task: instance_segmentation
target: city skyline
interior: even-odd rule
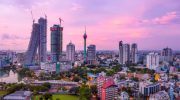
[[[83,50],[83,40],[82,36],[84,33],[84,25],[88,26],[87,27],[87,35],[88,33],[87,45],[95,44],[98,50],[118,50],[118,44],[121,40],[127,43],[137,43],[140,50],[158,50],[162,49],[167,46],[175,50],[180,50],[176,43],[180,42],[179,38],[180,36],[179,30],[180,24],[180,5],[177,0],[149,0],[145,1],[141,0],[132,1],[128,0],[118,0],[114,1],[104,0],[93,0],[89,1],[79,0],[78,1],[72,0],[65,1],[61,0],[21,0],[0,0],[0,7],[1,11],[0,14],[0,41],[1,49],[20,50],[27,50],[32,28],[32,20],[30,12],[32,10],[36,23],[40,17],[47,15],[47,25],[48,23],[47,32],[47,47],[50,52],[50,26],[55,24],[59,24],[58,18],[60,17],[65,21],[61,23],[64,28],[63,33],[63,45],[64,51],[66,46],[70,40],[75,44],[77,50]]]

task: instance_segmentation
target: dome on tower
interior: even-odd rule
[[[87,37],[86,32],[83,36],[84,39],[88,38]]]

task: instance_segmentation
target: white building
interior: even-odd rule
[[[120,100],[129,100],[129,96],[127,92],[121,92],[120,96]]]
[[[41,69],[47,71],[52,72],[56,71],[56,63],[41,63],[40,65]]]
[[[140,82],[139,85],[139,92],[145,96],[150,96],[150,94],[152,94],[157,93],[160,89],[160,84],[158,83],[142,82]]]
[[[158,53],[157,53],[151,52],[153,53],[149,53],[146,57],[146,61],[147,59],[146,63],[146,67],[150,69],[154,69],[155,70],[159,65],[159,57]]]
[[[72,62],[73,64],[75,60],[75,46],[71,41],[66,47],[66,59]]]
[[[3,99],[4,100],[31,100],[31,94],[33,94],[29,91],[17,91],[13,93],[5,96]]]

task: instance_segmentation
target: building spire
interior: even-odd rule
[[[83,34],[86,34],[86,25],[85,28],[85,33]]]

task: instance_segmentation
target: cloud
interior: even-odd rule
[[[58,18],[60,17],[64,20],[63,25],[64,29],[63,33],[63,37],[64,49],[67,43],[71,40],[75,43],[77,49],[83,49],[83,40],[82,36],[84,32],[84,27],[86,24],[87,28],[88,37],[87,44],[96,44],[97,48],[104,49],[117,49],[118,41],[121,40],[128,42],[136,42],[140,43],[142,49],[147,46],[146,39],[151,38],[148,41],[153,43],[148,48],[153,48],[153,44],[155,43],[160,46],[162,45],[160,43],[151,41],[155,37],[159,34],[158,37],[160,41],[162,37],[167,37],[172,35],[174,36],[178,35],[180,25],[179,22],[179,13],[180,5],[179,0],[112,0],[114,1],[108,0],[0,0],[0,10],[1,8],[0,17],[0,23],[1,21],[0,30],[0,42],[8,45],[8,44],[14,43],[18,44],[11,47],[9,46],[7,48],[12,48],[21,45],[19,47],[20,48],[26,49],[28,45],[29,39],[31,35],[32,25],[32,21],[30,13],[31,9],[37,22],[38,17],[44,16],[44,13],[46,13],[48,20],[48,32],[47,45],[50,49],[50,33],[49,28],[54,24],[59,24]],[[2,34],[4,33],[12,33],[10,34]],[[171,45],[174,45],[171,41]],[[5,46],[1,48],[6,48]],[[19,44],[25,43],[22,45]]]
[[[140,24],[154,25],[152,24],[156,25],[162,25],[175,24],[179,24],[180,22],[180,14],[178,12],[174,11],[170,12],[167,12],[165,15],[156,17],[152,19],[144,19],[139,21],[139,25]]]
[[[76,3],[72,3],[71,11],[72,10],[73,11],[77,11],[83,8],[82,7],[82,6]]]
[[[4,40],[27,40],[28,38],[23,36],[23,37],[18,36],[20,35],[16,35],[5,33],[3,34],[1,34],[1,39]]]
[[[169,24],[174,23],[175,20],[180,22],[180,17],[177,12],[173,11],[175,12],[169,12],[165,15],[164,16],[158,17],[152,20],[153,23],[158,24]]]

